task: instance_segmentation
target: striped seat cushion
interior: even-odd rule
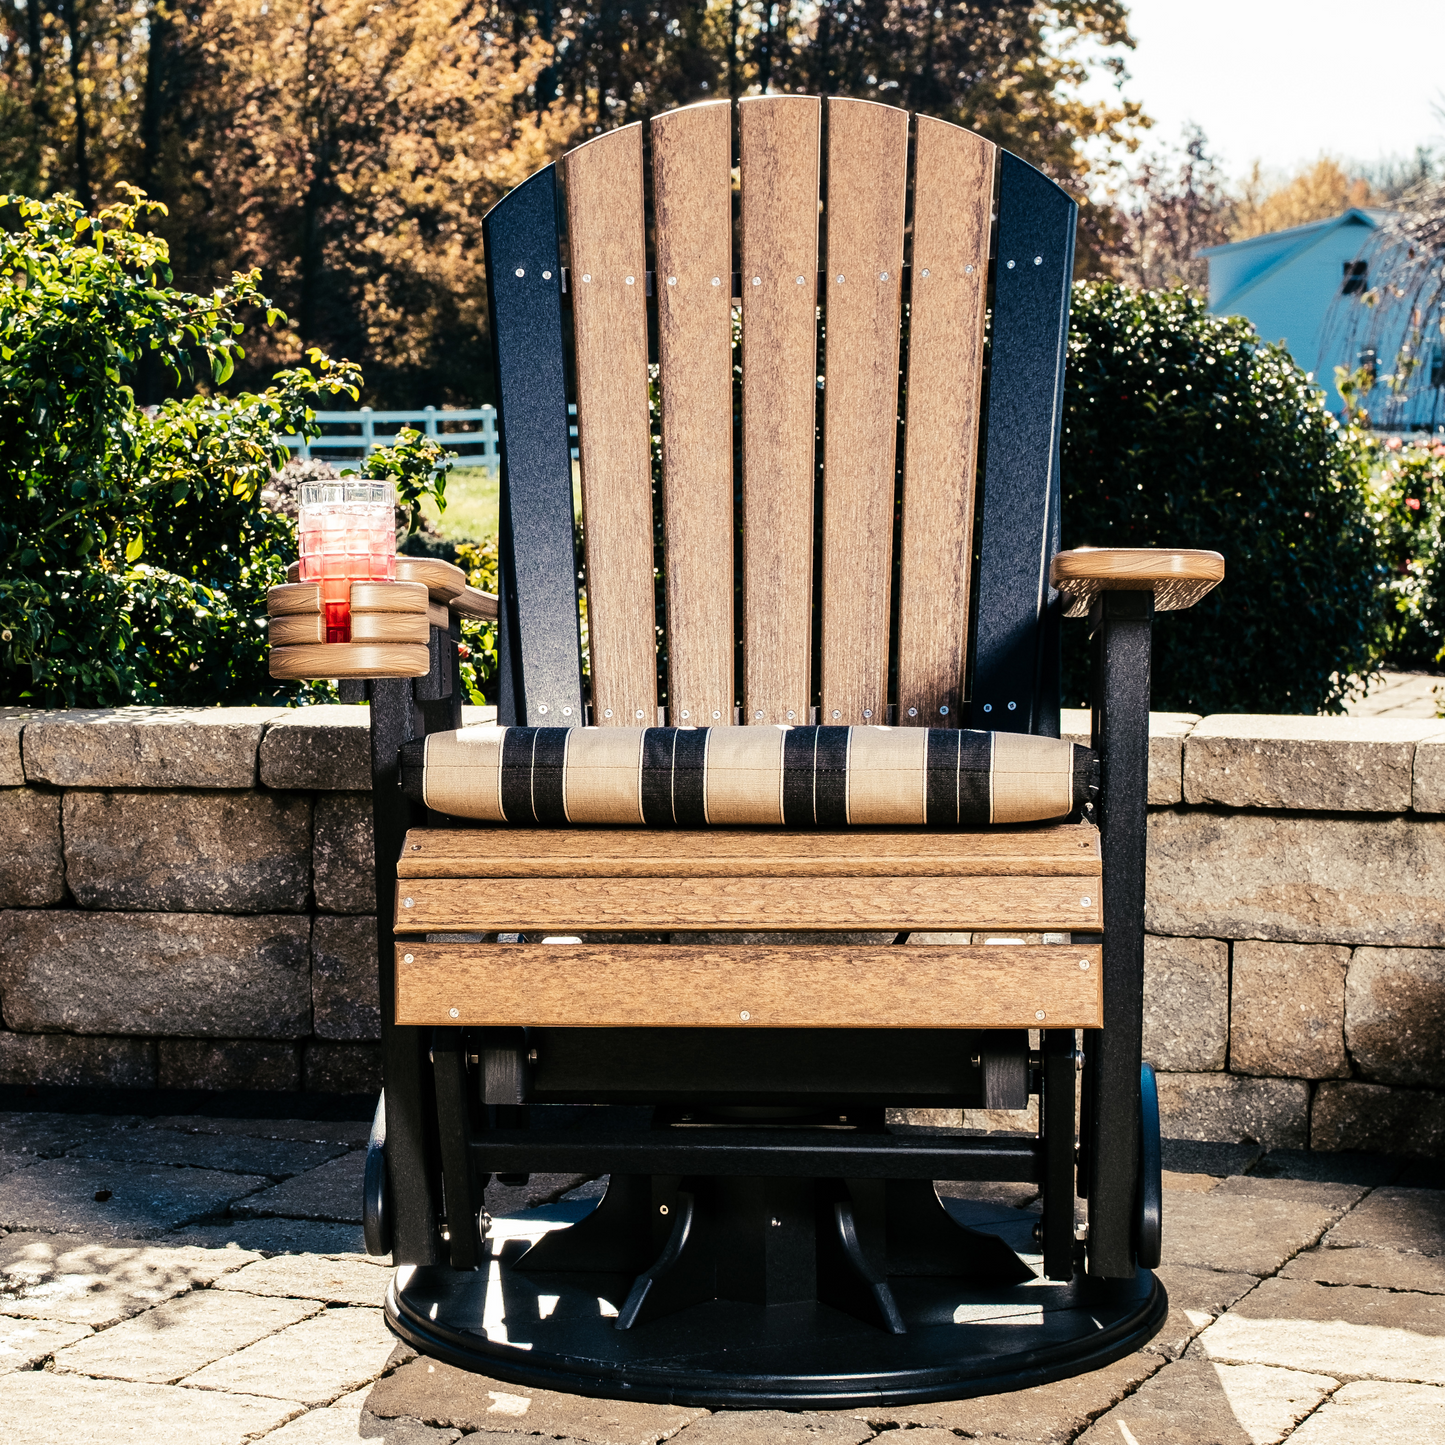
[[[486,822],[553,825],[608,824],[637,826],[772,825],[795,827],[874,825],[962,828],[1053,820],[1069,816],[1089,801],[1092,751],[1054,738],[951,729],[822,726],[712,728],[472,728],[430,735],[402,749],[402,787],[408,796],[443,814]]]

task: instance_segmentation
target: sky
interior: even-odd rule
[[[1140,101],[1157,123],[1145,143],[1174,142],[1190,120],[1203,127],[1228,176],[1241,178],[1257,158],[1268,170],[1290,176],[1323,153],[1367,163],[1392,155],[1411,155],[1418,144],[1432,144],[1445,152],[1445,123],[1431,105],[1445,107],[1445,0],[1202,0],[1129,0],[1130,27],[1138,47],[1127,55],[1123,96]]]

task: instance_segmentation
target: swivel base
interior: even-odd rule
[[[558,1205],[494,1223],[485,1267],[463,1272],[440,1266],[399,1268],[387,1293],[386,1316],[393,1331],[423,1354],[503,1381],[599,1397],[722,1408],[838,1409],[956,1399],[1023,1388],[1095,1370],[1139,1348],[1159,1329],[1167,1310],[1165,1290],[1148,1270],[1129,1281],[1055,1283],[1044,1280],[979,1286],[968,1280],[889,1274],[886,1284],[901,1330],[861,1312],[814,1301],[768,1304],[714,1298],[620,1329],[619,1316],[637,1292],[635,1275],[600,1271],[517,1269],[517,1262],[536,1241],[575,1222],[588,1206]],[[988,1229],[987,1207],[948,1201],[958,1222]],[[1008,1209],[998,1231],[1022,1243],[1034,1218]]]

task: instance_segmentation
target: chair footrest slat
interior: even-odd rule
[[[587,1173],[891,1179],[978,1180],[1037,1183],[1042,1181],[1042,1145],[1031,1138],[992,1139],[973,1136],[914,1136],[778,1129],[672,1128],[643,1131],[593,1131],[496,1130],[474,1137],[471,1147],[478,1169],[494,1173],[533,1172]]]
[[[463,1026],[829,1028],[1097,1028],[1103,1026],[1101,948],[1095,946],[925,946],[485,944],[417,943],[396,945],[396,1022],[401,1025]]]

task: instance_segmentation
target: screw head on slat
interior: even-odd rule
[[[547,705],[543,704],[539,706],[538,713],[545,715],[549,710]]]
[[[921,276],[925,278],[929,277],[930,271],[927,267],[921,271]]]
[[[939,711],[941,715],[948,715],[950,710],[948,705],[946,703],[940,707]]]
[[[1090,966],[1089,960],[1085,959],[1079,959],[1079,969],[1087,971]]]
[[[838,284],[842,284],[846,281],[844,275],[840,274],[836,277]]]
[[[743,1021],[749,1021],[751,1016],[749,1011],[745,1010],[740,1012],[740,1019]]]
[[[408,909],[413,907],[413,898],[408,897],[403,900],[403,907],[408,908]]]
[[[836,709],[832,711],[832,717],[837,720],[841,715],[840,710]]]
[[[515,274],[519,279],[525,276],[525,270],[520,267],[516,269]]]
[[[563,708],[563,716],[570,716],[572,712],[572,708],[569,706]]]
[[[1007,263],[1007,269],[1014,269],[1016,264],[1014,260],[1009,260]]]
[[[714,710],[711,716],[715,719],[719,719],[721,715],[720,710]]]
[[[1090,897],[1086,896],[1080,899],[1080,905],[1083,907],[1090,907],[1092,901]]]
[[[1035,1015],[1036,1020],[1042,1021],[1046,1018],[1046,1014],[1044,1010],[1037,1010]]]
[[[549,270],[544,270],[542,274],[543,279],[548,280],[552,279],[552,272]]]
[[[863,716],[870,719],[874,712],[870,709],[865,709],[863,712]]]
[[[592,279],[591,274],[584,274],[582,278],[584,283],[590,283]]]
[[[403,962],[408,963],[412,963],[414,960],[414,954],[408,953],[403,955]]]
[[[984,703],[983,710],[986,714],[991,713],[992,709],[992,704],[988,703]]]
[[[796,284],[801,285],[805,284],[805,277],[801,275],[796,278]]]
[[[605,717],[610,718],[613,716],[613,709],[607,709],[603,712]]]
[[[716,287],[720,285],[720,277],[713,277],[711,284]]]
[[[755,286],[760,285],[761,279],[759,276],[755,276],[752,280],[752,284]]]
[[[673,286],[677,284],[677,279],[674,275],[667,278],[667,283],[669,286]]]
[[[917,717],[917,707],[910,707],[908,710],[908,715],[911,717]]]
[[[459,1017],[459,1009],[454,1007],[449,1010],[449,1016],[454,1019]]]
[[[635,279],[632,275],[625,278],[626,285],[631,285],[635,284]]]
[[[971,263],[965,267],[965,274],[972,274],[975,268]],[[923,274],[927,275],[927,271]]]
[[[1042,256],[1036,256],[1034,259],[1034,264],[1037,266],[1042,264]]]

